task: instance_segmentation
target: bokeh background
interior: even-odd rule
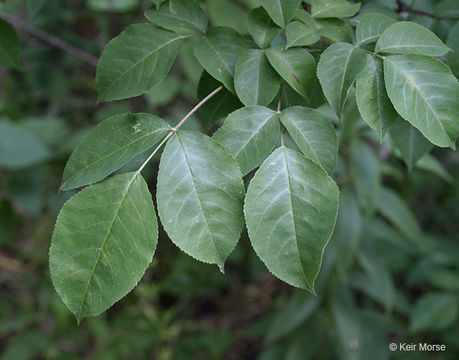
[[[457,359],[459,355],[459,185],[459,155],[457,151],[436,149],[409,173],[398,154],[369,134],[352,102],[347,105],[344,123],[340,127],[340,163],[335,177],[343,190],[338,221],[334,235],[326,249],[316,297],[287,285],[272,276],[255,255],[245,233],[229,259],[224,275],[214,266],[199,263],[179,251],[161,230],[158,248],[151,265],[136,289],[98,318],[85,319],[80,326],[53,290],[48,268],[48,249],[57,213],[73,192],[57,192],[67,157],[85,134],[101,120],[121,112],[152,112],[174,123],[196,103],[198,84],[202,70],[191,54],[192,40],[185,46],[167,79],[143,96],[131,100],[96,104],[95,67],[91,55],[98,58],[107,42],[130,24],[144,22],[143,11],[157,0],[4,0],[0,2],[0,14],[15,20],[20,43],[20,68],[14,69],[0,68],[0,360],[43,359],[289,359]],[[247,10],[258,5],[258,1],[209,0],[201,2],[208,10],[211,24],[230,26],[244,34]],[[439,353],[407,353],[389,351],[388,345],[393,342],[445,344],[448,351]],[[402,15],[431,28],[446,42],[449,30],[458,20],[437,21],[431,17],[407,12]],[[40,29],[82,50],[88,57],[83,60],[37,36],[36,29]],[[364,6],[394,14],[400,9],[396,0],[363,1]],[[369,212],[360,202],[361,197],[371,200],[374,188],[369,179],[375,179],[383,195],[375,200],[375,210]],[[208,129],[203,113],[191,119],[185,126],[194,129]],[[157,157],[146,173],[153,195],[156,185]],[[437,1],[406,1],[406,3],[429,12]],[[5,156],[5,144],[18,150]],[[362,146],[373,155],[359,157]]]

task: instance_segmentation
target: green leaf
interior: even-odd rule
[[[376,45],[376,52],[402,54],[418,54],[432,56],[440,56],[444,55],[449,51],[451,51],[433,32],[418,24],[411,22],[396,22],[387,28],[380,37]]]
[[[281,29],[274,23],[270,17],[262,7],[260,7],[251,11],[248,16],[247,20],[247,24],[248,30],[253,39],[259,47],[263,49],[269,47],[272,41],[276,38],[279,33]]]
[[[351,143],[350,152],[350,159],[351,163],[350,170],[350,174],[355,186],[359,201],[368,213],[372,214],[375,209],[379,199],[380,190],[381,186],[380,181],[380,167],[378,159],[371,148],[362,141],[356,139]]]
[[[316,21],[318,29],[317,28],[317,33],[321,36],[333,42],[346,42],[353,43],[353,31],[349,24],[339,19],[320,19]]]
[[[446,54],[446,61],[449,66],[456,77],[459,77],[459,55],[458,57],[459,51],[459,22],[450,30],[447,41],[447,46],[454,50]]]
[[[96,11],[114,11],[123,12],[131,10],[138,6],[139,6],[139,0],[87,0],[87,4],[90,9]]]
[[[135,156],[149,149],[159,142],[166,134],[170,128],[166,122],[155,115],[145,114],[135,114],[125,113],[113,116],[103,121],[88,134],[75,149],[68,161],[63,174],[62,190],[67,190],[100,181],[129,162]]]
[[[439,18],[446,18],[459,19],[459,5],[457,1],[455,0],[443,0],[438,3],[435,7],[435,16]]]
[[[334,182],[321,167],[304,157],[296,151],[283,147],[274,151],[264,162],[251,181],[247,192],[244,209],[248,232],[254,250],[272,273],[280,279],[294,286],[314,291],[314,283],[319,271],[324,248],[330,237],[335,224],[338,207],[338,188]]]
[[[138,173],[128,173],[112,177],[98,184],[92,185],[71,198],[63,207],[57,219],[49,253],[50,270],[53,283],[62,300],[75,315],[78,322],[85,317],[98,315],[127,294],[138,283],[152,259],[157,243],[158,229],[154,206],[146,183]]]
[[[383,69],[382,62],[378,58],[367,55],[367,68],[358,76],[356,84],[356,98],[359,111],[364,120],[379,136],[381,140],[386,132],[396,122],[398,115],[393,106],[387,94],[384,81]]]
[[[285,29],[288,23],[292,18],[295,14],[299,7],[301,0],[260,0],[261,5],[264,7],[274,22],[282,28]]]
[[[236,64],[234,84],[236,92],[240,100],[246,105],[261,105],[265,106],[271,103],[274,98],[279,91],[280,83],[279,77],[270,64],[263,50],[253,49],[243,53]]]
[[[397,193],[390,189],[383,187],[380,192],[380,196],[378,204],[380,212],[398,228],[399,228],[404,235],[413,240],[418,241],[421,233],[418,223],[415,217],[404,201]]]
[[[20,46],[18,37],[13,27],[8,23],[2,19],[0,19],[0,66],[11,68],[19,68],[19,50]]]
[[[48,147],[39,140],[38,138],[28,131],[24,130],[12,123],[5,121],[0,121],[0,168],[4,168],[17,169],[26,167],[41,163],[49,159],[52,155]]]
[[[244,195],[244,187],[240,171],[237,162],[228,154],[224,148],[212,139],[200,133],[187,131],[179,131],[169,140],[164,150],[161,158],[158,177],[157,194],[158,211],[163,226],[171,240],[183,251],[194,258],[203,262],[217,264],[222,269],[225,261],[234,248],[239,238],[243,225],[243,217],[242,206]]]
[[[316,82],[315,69],[316,71],[316,64],[313,56],[304,49],[295,48],[293,49],[283,50],[281,45],[269,48],[266,52],[266,54],[270,63],[279,74],[295,91],[307,100],[309,100],[311,93]]]
[[[239,35],[236,31],[229,28],[211,28],[205,36],[194,45],[194,53],[199,62],[209,74],[224,84],[227,89],[234,93],[233,78],[236,62],[245,50],[250,48],[250,44],[243,36]]]
[[[123,99],[139,95],[148,90],[161,81],[168,73],[175,59],[182,41],[182,36],[158,28],[149,24],[137,24],[129,27],[107,44],[100,59],[97,69],[96,78],[99,95],[98,101],[106,101]]]
[[[430,172],[438,176],[448,183],[452,184],[456,181],[454,179],[440,162],[433,156],[427,153],[417,162],[416,167],[423,170]]]
[[[208,130],[219,120],[224,118],[233,111],[243,106],[243,105],[235,95],[226,89],[222,89],[208,101],[199,109],[200,116],[202,120],[204,130]],[[204,70],[198,85],[197,95],[200,100],[204,99],[209,94],[217,88],[221,84]]]
[[[322,54],[318,64],[317,73],[320,82],[324,93],[329,103],[337,115],[341,118],[342,112],[350,89],[359,74],[365,67],[367,60],[365,52],[361,49],[357,48],[350,44],[341,42],[330,45]]]
[[[162,5],[159,11],[151,10],[147,10],[145,13],[146,18],[154,24],[161,27],[174,32],[185,35],[200,32],[202,33],[206,31],[207,27],[207,19],[206,15],[199,4],[194,0],[170,0],[168,4]]]
[[[311,13],[314,18],[346,17],[350,17],[354,15],[359,11],[361,4],[359,3],[350,3],[344,0],[312,0],[311,7]]]
[[[419,159],[421,159],[426,153],[430,151],[433,146],[419,131],[406,121],[399,119],[390,131],[391,140],[392,139],[394,144],[400,152],[402,157],[408,168],[411,171]]]
[[[452,295],[444,293],[431,293],[426,295],[425,295],[418,300],[412,309],[410,323],[410,331],[414,333],[426,330],[441,330],[445,329],[456,322],[458,311],[458,300]]]
[[[403,56],[389,56],[384,59],[384,71],[386,87],[389,97],[397,112],[421,132],[429,141],[438,146],[455,148],[454,142],[459,135],[459,85],[457,80],[451,73],[448,67],[438,60],[420,55],[405,55]]]
[[[287,25],[286,32],[287,41],[286,48],[295,47],[300,47],[310,45],[315,43],[320,40],[320,35],[316,34],[316,29],[309,26],[299,21],[293,21]]]
[[[250,106],[238,110],[230,114],[225,121],[224,125],[214,134],[213,138],[225,148],[238,162],[243,176],[261,164],[273,150],[280,133],[279,115],[274,111],[265,107],[259,106]]]
[[[375,42],[389,26],[395,23],[396,21],[395,19],[380,13],[366,13],[360,20],[357,26],[356,31],[356,43],[360,45]]]
[[[337,160],[338,144],[336,133],[332,123],[328,118],[319,111],[309,108],[297,106],[283,110],[280,116],[281,121],[294,141],[306,158],[307,158],[319,165],[331,175],[336,167]]]

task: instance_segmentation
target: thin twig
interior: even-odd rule
[[[159,150],[162,146],[162,145],[166,143],[168,139],[172,136],[174,132],[172,130],[161,142],[150,155],[136,172],[136,174],[139,174],[148,163],[154,156]]]
[[[94,56],[64,41],[52,35],[47,33],[40,29],[32,25],[27,23],[16,17],[8,14],[2,13],[4,14],[0,14],[0,18],[1,18],[16,28],[27,32],[43,41],[48,43],[52,45],[73,55],[83,61],[95,67],[97,66],[98,61],[97,57]]]

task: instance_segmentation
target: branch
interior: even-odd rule
[[[398,7],[397,12],[399,12],[399,13],[404,11],[420,15],[436,18],[435,14],[421,10],[413,8],[410,6],[404,3],[400,0],[396,0]]]
[[[98,59],[92,55],[62,40],[58,38],[39,29],[32,25],[27,23],[16,17],[8,14],[2,13],[4,14],[0,14],[0,18],[1,18],[16,28],[24,31],[56,47],[73,55],[83,61],[97,68]]]

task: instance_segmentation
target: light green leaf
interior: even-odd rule
[[[187,131],[179,131],[169,140],[163,152],[160,163],[158,178],[157,195],[158,211],[163,226],[171,240],[183,251],[194,258],[203,262],[217,264],[222,269],[225,261],[234,248],[239,238],[243,225],[243,217],[242,206],[244,195],[244,187],[238,164],[224,148],[212,139],[200,133]]]
[[[414,306],[411,313],[410,326],[410,331],[414,333],[426,330],[443,330],[456,322],[458,313],[458,301],[455,296],[445,293],[429,293],[419,299]]]
[[[316,71],[316,64],[313,56],[304,49],[297,48],[293,49],[283,50],[281,46],[276,46],[268,49],[266,53],[270,63],[279,74],[295,91],[307,100],[309,100],[312,90],[316,82],[315,69]]]
[[[433,146],[419,131],[406,121],[399,119],[390,131],[391,140],[392,139],[394,144],[400,152],[401,155],[409,170],[411,171],[418,160],[422,158],[426,153],[430,151]]]
[[[338,144],[336,133],[332,123],[328,118],[319,111],[309,108],[297,106],[283,110],[280,116],[281,121],[296,144],[304,155],[306,157],[319,165],[331,175],[336,167],[337,160]]]
[[[433,32],[418,24],[411,22],[396,22],[387,28],[380,37],[376,45],[376,52],[402,54],[418,54],[432,56],[440,56],[444,55],[450,50]]]
[[[346,17],[350,17],[354,15],[359,11],[361,4],[359,3],[350,3],[344,0],[312,0],[311,5],[311,13],[314,18]]]
[[[292,18],[298,9],[300,4],[301,0],[260,0],[261,5],[265,8],[268,13],[275,23],[284,29],[285,29],[288,23]]]
[[[158,230],[154,206],[147,185],[138,173],[127,173],[112,177],[98,184],[92,185],[71,198],[63,207],[57,219],[49,253],[51,277],[56,290],[66,305],[75,315],[78,322],[85,317],[98,315],[127,294],[138,283],[152,259],[157,244]]]
[[[114,11],[123,12],[131,10],[138,6],[139,6],[139,0],[87,0],[87,4],[90,9],[96,11]]]
[[[420,55],[407,55],[403,56],[389,56],[384,59],[384,71],[386,87],[389,97],[397,112],[421,132],[429,141],[438,146],[455,148],[454,142],[459,135],[459,85],[457,80],[451,73],[448,67],[438,60]]]
[[[338,188],[334,182],[321,167],[304,157],[296,151],[283,147],[274,151],[264,162],[251,181],[247,192],[244,210],[249,236],[256,253],[275,276],[291,285],[310,290],[314,293],[314,283],[319,271],[324,248],[330,237],[335,224],[338,207]]]
[[[30,132],[20,128],[14,124],[6,121],[0,121],[0,168],[4,168],[17,169],[26,167],[41,163],[49,159],[52,155],[49,149],[46,145]]]
[[[251,11],[248,16],[247,20],[247,24],[248,30],[253,39],[259,47],[263,49],[269,47],[271,43],[276,37],[279,33],[281,29],[274,23],[270,17],[262,7],[260,7]]]
[[[317,33],[321,36],[333,42],[346,42],[353,43],[353,31],[349,24],[339,19],[319,19],[316,21],[318,29],[317,28]]]
[[[226,89],[224,88],[203,105],[199,110],[200,116],[204,130],[208,130],[218,121],[225,118],[230,113],[243,106],[243,105],[235,95]],[[204,71],[199,82],[197,91],[198,99],[202,100],[203,99],[220,85],[220,83],[206,72]]]
[[[20,46],[18,37],[13,27],[8,23],[2,19],[0,19],[0,66],[11,68],[19,68],[19,50]]]
[[[378,58],[367,55],[367,68],[358,76],[356,84],[356,98],[359,111],[363,119],[373,130],[377,132],[381,140],[386,132],[396,122],[398,115],[388,97],[385,86],[382,62]]]
[[[229,28],[211,28],[205,36],[194,45],[194,53],[197,59],[207,72],[215,78],[223,83],[227,89],[234,93],[233,78],[236,62],[245,50],[250,48],[250,44],[243,36],[239,35],[236,31]]]
[[[265,106],[271,103],[279,90],[280,84],[280,78],[269,63],[264,51],[256,49],[252,49],[243,53],[236,64],[234,84],[236,92],[240,100],[246,105],[261,105]]]
[[[287,25],[286,32],[287,41],[286,48],[295,47],[300,47],[310,45],[320,40],[320,35],[316,34],[316,29],[309,26],[299,21],[293,21]]]
[[[375,209],[378,202],[381,187],[380,180],[380,173],[381,173],[379,161],[373,150],[367,144],[360,140],[354,139],[351,144],[350,151],[350,159],[351,163],[350,170],[350,174],[355,186],[359,201],[367,212],[367,213],[372,214]]]
[[[448,183],[452,184],[456,181],[454,179],[441,163],[432,155],[427,153],[417,162],[416,167],[423,170],[430,172],[438,176]]]
[[[436,17],[441,18],[446,18],[459,19],[459,3],[455,0],[443,0],[438,3],[435,8],[435,13]]]
[[[404,235],[413,240],[419,242],[421,231],[415,217],[404,201],[397,193],[390,189],[383,187],[380,192],[380,196],[378,204],[380,212],[398,228],[399,228]]]
[[[225,121],[224,125],[214,134],[213,138],[225,148],[238,162],[243,176],[261,164],[273,150],[280,133],[279,115],[274,111],[265,107],[259,106],[250,106],[238,110],[230,114]]]
[[[194,0],[170,0],[168,4],[162,5],[159,11],[151,10],[147,10],[145,13],[146,18],[154,24],[171,31],[181,34],[192,34],[198,32],[205,32],[207,28],[207,19],[206,15],[199,4]]]
[[[330,45],[322,54],[318,64],[317,73],[320,82],[324,93],[329,103],[337,115],[341,118],[342,112],[350,89],[359,74],[365,67],[367,60],[365,52],[361,49],[357,48],[350,44],[341,42]]]
[[[113,116],[103,121],[90,132],[75,149],[68,161],[63,174],[62,190],[67,190],[100,181],[129,162],[135,156],[149,149],[159,142],[166,134],[170,127],[165,121],[154,115],[146,114],[135,114],[125,113]]]
[[[446,61],[448,65],[451,69],[456,78],[459,77],[459,55],[458,57],[459,51],[459,20],[454,27],[450,30],[447,41],[447,46],[454,50],[446,54]]]
[[[148,90],[161,81],[168,73],[176,57],[183,37],[148,24],[137,24],[129,27],[107,44],[101,57],[97,69],[96,78],[99,96],[98,101],[107,101],[127,98],[139,95]]]
[[[293,19],[301,22],[311,28],[316,30],[317,28],[317,24],[313,17],[310,14],[310,13],[305,10],[301,8],[299,8],[296,13]]]
[[[356,33],[356,43],[360,45],[363,44],[371,43],[377,40],[388,27],[396,22],[395,19],[380,13],[374,12],[376,13],[366,13],[360,20],[357,26]]]

